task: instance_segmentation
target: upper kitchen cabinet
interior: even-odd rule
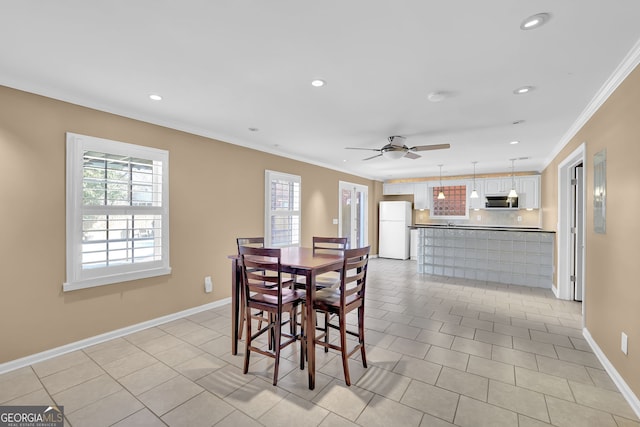
[[[503,193],[507,193],[511,190],[512,186],[512,177],[501,177],[497,178],[484,178],[484,195],[498,195]]]
[[[383,183],[383,195],[414,195],[414,183]]]
[[[430,188],[427,182],[420,182],[414,184],[414,209],[421,210],[425,210],[430,209],[430,199],[431,201],[430,193],[431,195]]]
[[[518,195],[519,207],[527,209],[540,209],[540,175],[530,175],[528,176],[523,176],[517,177],[518,181],[518,185],[517,189]]]

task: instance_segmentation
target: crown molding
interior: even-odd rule
[[[640,63],[640,38],[607,80],[599,90],[594,97],[572,125],[565,133],[545,160],[542,169],[546,169],[561,151],[565,147],[587,122],[598,110],[617,88]]]

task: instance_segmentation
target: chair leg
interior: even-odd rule
[[[245,316],[247,317],[246,328],[245,351],[244,366],[243,373],[247,375],[249,365],[250,353],[250,348],[252,341],[251,339],[252,333],[251,329],[250,308],[247,307],[245,311]]]
[[[325,344],[329,344],[329,329],[330,331],[329,323],[330,317],[329,312],[324,312],[324,322]],[[328,351],[328,346],[324,346],[324,352],[327,353]]]
[[[350,378],[348,362],[347,341],[346,332],[346,321],[344,313],[341,313],[340,312],[338,322],[339,320],[341,353],[345,382],[347,386],[351,386]]]
[[[244,314],[242,313],[243,309],[241,308],[246,307],[244,296],[244,293],[241,289],[240,296],[240,312],[238,330],[238,339],[242,339],[243,332],[245,320],[248,311],[245,309],[245,313]]]
[[[271,350],[273,349],[273,329],[270,329],[268,332],[268,349]],[[272,315],[271,313],[268,313],[268,322],[271,324],[273,322]]]
[[[274,313],[275,320],[274,327],[275,344],[274,345],[275,353],[274,376],[273,381],[273,385],[276,386],[277,384],[279,366],[281,345],[281,313]]]
[[[304,371],[305,363],[305,358],[307,357],[306,336],[306,329],[305,325],[306,319],[306,308],[303,303],[301,306],[301,321],[300,344],[300,369]]]
[[[364,332],[364,307],[358,307],[358,329],[359,335],[358,340],[359,338],[360,349],[363,366],[365,368],[367,368],[366,355],[365,345]]]

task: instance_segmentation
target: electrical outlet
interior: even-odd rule
[[[622,352],[626,355],[628,354],[628,337],[623,331],[621,334],[621,348]]]
[[[517,220],[518,222],[522,222],[522,216],[517,216]]]
[[[212,282],[211,276],[206,276],[204,280],[205,286],[205,292],[208,293],[212,292],[213,285]]]
[[[338,225],[338,220],[337,218],[333,218],[332,222],[334,226],[335,225]]]
[[[477,221],[481,221],[481,215],[477,215]]]

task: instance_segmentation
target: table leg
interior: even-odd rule
[[[315,311],[313,308],[313,302],[315,295],[315,287],[313,275],[309,272],[307,273],[305,278],[306,286],[306,308],[307,312],[306,319],[307,323],[306,328],[306,340],[307,362],[309,389],[313,390],[315,387],[315,342],[314,344],[316,330],[315,329],[316,324]]]
[[[237,351],[239,336],[239,316],[240,284],[240,273],[238,260],[234,259],[232,261],[232,281],[231,304],[232,316],[231,329],[231,337],[232,341],[231,346],[232,350],[231,351],[232,355],[236,355]]]

